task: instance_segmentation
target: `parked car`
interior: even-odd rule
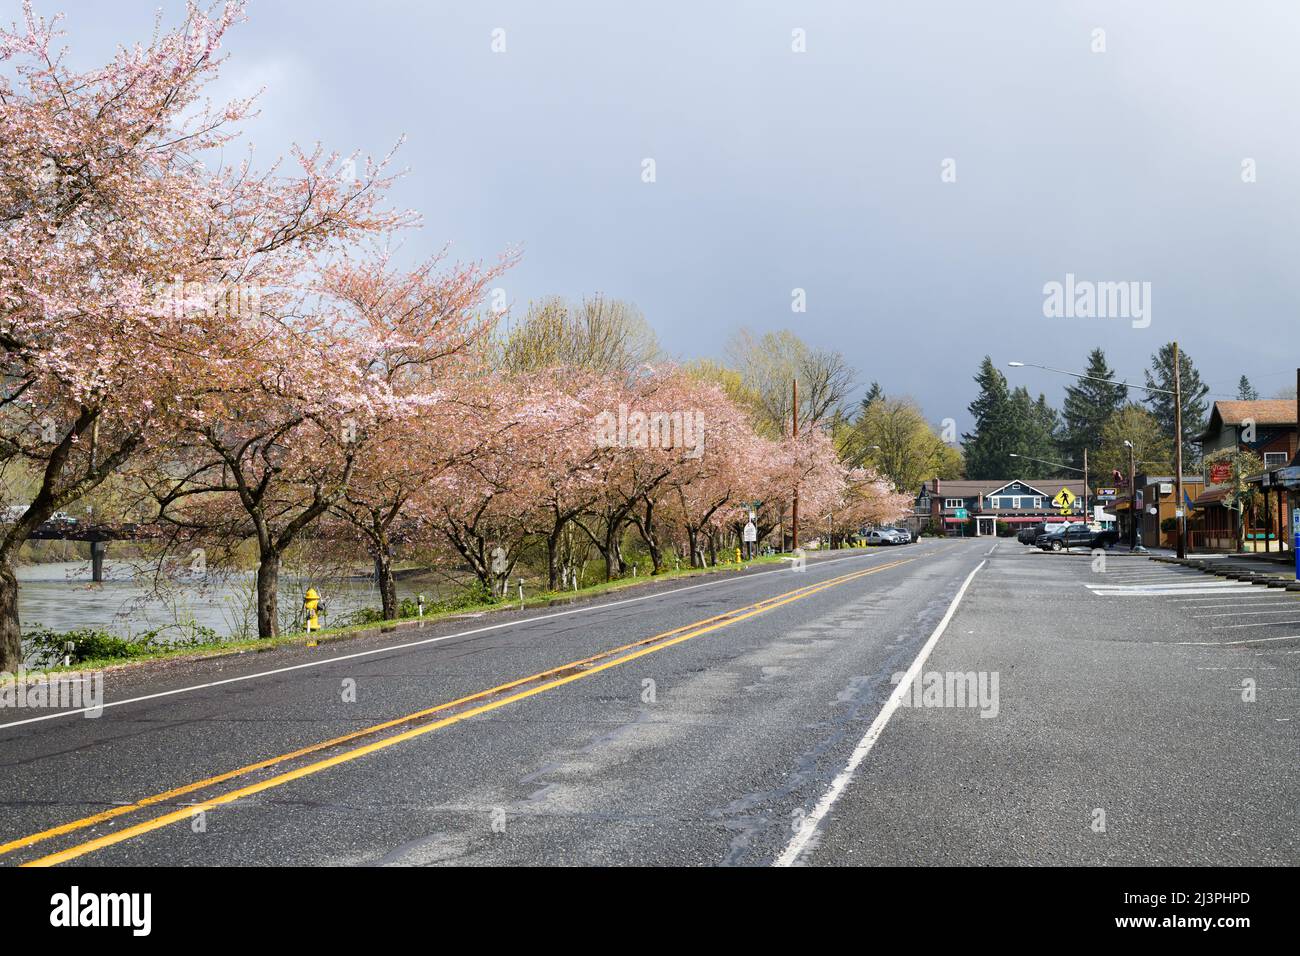
[[[1058,551],[1075,547],[1082,547],[1090,549],[1098,548],[1109,549],[1118,541],[1118,532],[1114,530],[1095,530],[1081,523],[1071,525],[1060,530],[1042,535],[1037,542],[1037,546],[1044,550]]]
[[[868,545],[893,545],[902,543],[898,535],[893,529],[885,528],[875,528],[867,532],[865,540]]]
[[[891,527],[883,530],[893,531],[899,539],[899,544],[907,544],[913,542],[913,537],[910,531],[904,528],[897,528]]]
[[[1024,543],[1037,546],[1044,536],[1062,532],[1077,523],[1066,521],[1055,521],[1051,522],[1041,522],[1031,526],[1032,537]]]

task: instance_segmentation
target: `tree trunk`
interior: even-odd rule
[[[699,567],[701,563],[698,544],[698,533],[696,529],[688,525],[686,530],[687,532],[687,542],[689,557],[689,565],[693,567]]]
[[[257,572],[257,606],[258,632],[260,639],[278,636],[278,576],[280,565],[280,555],[275,553],[264,553],[261,558]]]
[[[395,620],[398,615],[398,607],[391,555],[385,550],[378,552],[374,560],[376,581],[381,597],[382,616],[384,620]]]
[[[560,546],[563,527],[562,525],[554,530],[548,537],[547,542],[548,566],[548,590],[555,592],[559,586],[560,562]]]
[[[642,538],[646,545],[652,559],[652,575],[660,575],[663,571],[663,550],[656,531],[654,521],[654,500],[647,499],[644,512],[640,519],[636,522]]]
[[[23,663],[21,643],[21,627],[18,609],[18,583],[10,561],[7,557],[0,560],[0,671],[14,673]]]

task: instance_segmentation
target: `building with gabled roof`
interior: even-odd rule
[[[1015,527],[1074,516],[1081,520],[1084,515],[1084,481],[1075,479],[1034,479],[1012,478],[976,480],[934,478],[922,483],[914,508],[917,527],[922,528],[931,523],[944,528],[948,534],[958,534],[973,519],[976,535],[995,535],[998,522]],[[1052,501],[1064,488],[1074,497],[1069,515],[1062,515],[1062,509]],[[1090,503],[1096,504],[1095,491],[1089,491]],[[968,517],[958,516],[963,509]]]

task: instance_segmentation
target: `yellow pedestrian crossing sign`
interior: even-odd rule
[[[1052,503],[1058,507],[1064,513],[1069,513],[1073,505],[1077,498],[1068,488],[1063,487],[1052,500]]]

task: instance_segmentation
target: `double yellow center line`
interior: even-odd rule
[[[0,855],[19,850],[237,779],[297,759],[331,749],[411,723],[416,726],[199,801],[28,862],[22,866],[53,866],[193,817],[198,812],[224,805],[305,777],[618,666],[851,581],[917,560],[908,558],[845,574],[788,592],[470,695],[235,769],[1,844]]]

